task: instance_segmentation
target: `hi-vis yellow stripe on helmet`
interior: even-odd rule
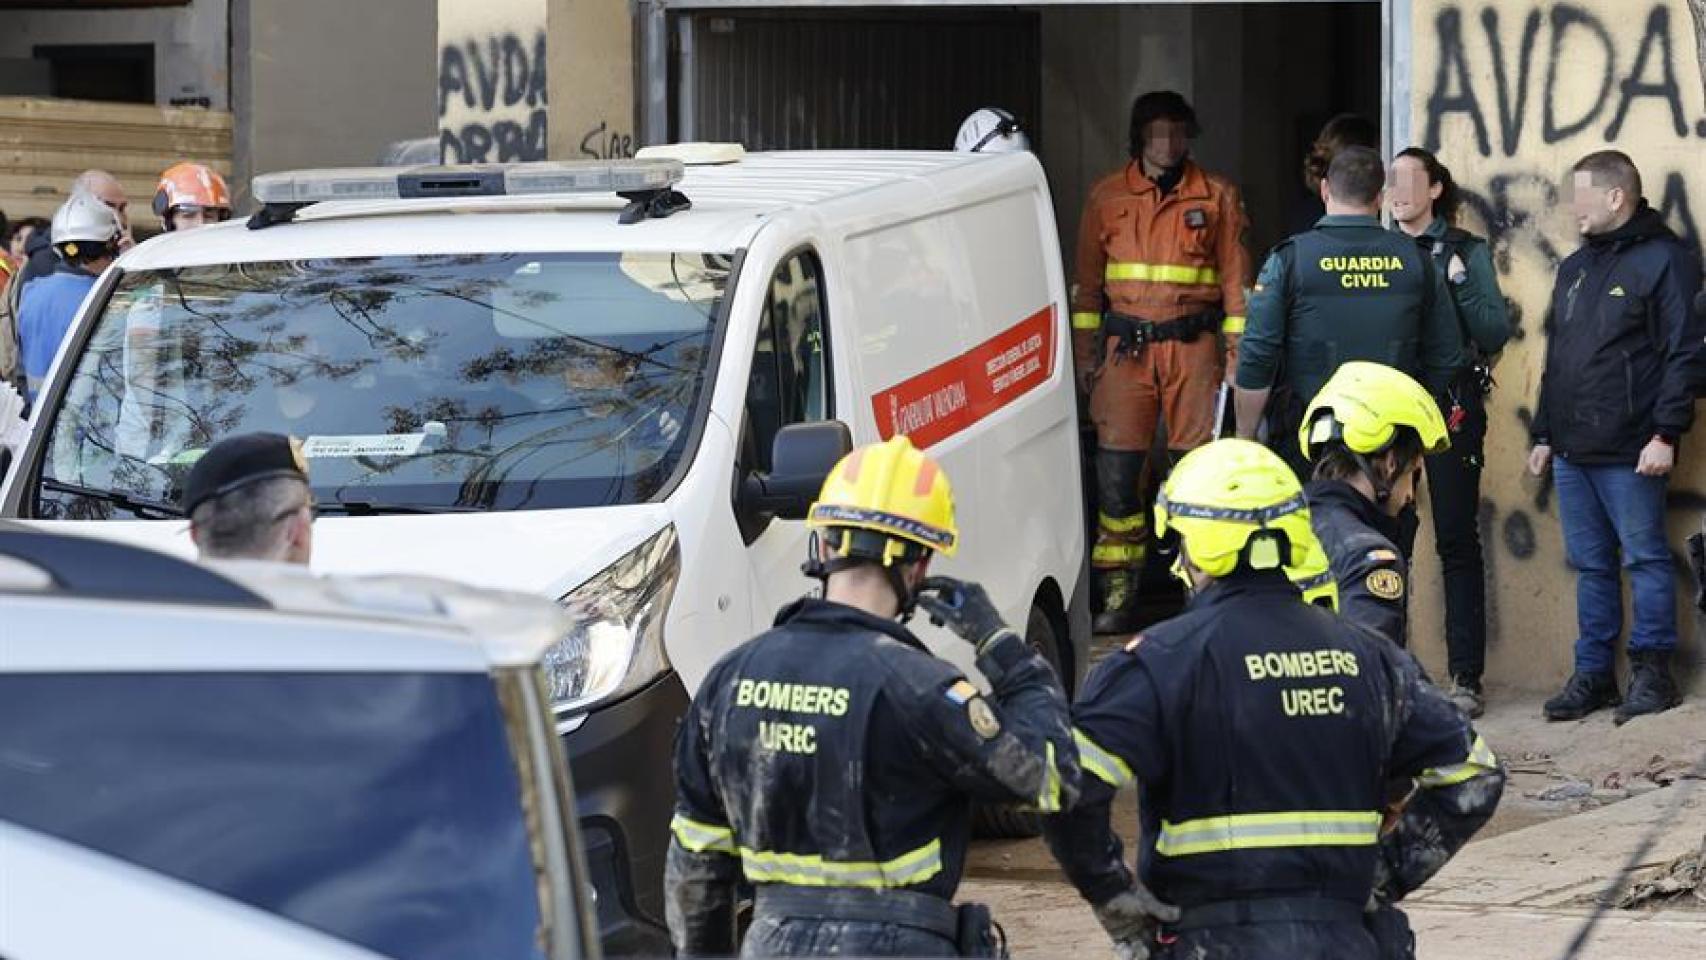
[[[1296,566],[1315,542],[1303,489],[1289,466],[1273,452],[1254,442],[1225,438],[1192,450],[1174,467],[1155,505],[1156,531],[1161,537],[1176,529],[1189,562],[1213,578],[1228,576],[1243,562],[1253,569],[1278,569]]]
[[[909,543],[950,556],[956,552],[958,543],[953,497],[948,478],[933,459],[916,449],[905,435],[898,435],[885,442],[858,448],[841,460],[826,479],[817,502],[809,510],[806,522],[809,529],[847,528],[872,531],[890,538],[880,560],[885,566],[898,561]]]
[[[1371,846],[1378,842],[1380,814],[1374,811],[1298,811],[1232,815],[1199,819],[1176,824],[1163,820],[1157,840],[1156,852],[1162,856],[1177,857],[1238,850],[1330,846]]]

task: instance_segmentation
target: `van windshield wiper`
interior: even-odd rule
[[[129,511],[141,518],[146,513],[158,514],[160,518],[182,519],[185,513],[175,505],[139,497],[113,490],[106,490],[67,483],[51,478],[42,478],[41,486],[50,490],[105,502]]]
[[[403,515],[461,513],[484,513],[484,508],[461,505],[405,504],[365,500],[337,500],[318,501],[316,508],[318,513],[352,516]]]

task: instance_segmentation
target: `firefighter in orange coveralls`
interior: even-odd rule
[[[1226,371],[1235,369],[1236,345],[1243,328],[1249,256],[1242,243],[1247,223],[1238,189],[1224,178],[1208,173],[1189,159],[1189,141],[1200,132],[1194,109],[1178,92],[1154,91],[1136,98],[1131,111],[1129,164],[1098,182],[1090,193],[1080,227],[1072,301],[1075,362],[1080,390],[1089,395],[1090,415],[1097,432],[1098,533],[1091,557],[1103,597],[1096,633],[1124,633],[1136,630],[1134,599],[1149,537],[1144,489],[1144,462],[1163,418],[1173,459],[1213,438],[1218,390]]]

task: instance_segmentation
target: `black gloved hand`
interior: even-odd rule
[[[923,581],[916,593],[917,606],[924,610],[934,624],[944,626],[961,638],[973,644],[979,653],[1001,636],[1012,634],[983,588],[979,584],[965,582],[946,577],[932,577]]]
[[[1180,915],[1179,909],[1158,899],[1143,885],[1134,881],[1132,886],[1100,906],[1094,908],[1094,912],[1113,942],[1116,957],[1120,960],[1148,960],[1161,924],[1176,922]]]

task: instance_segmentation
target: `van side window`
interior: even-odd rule
[[[829,371],[826,356],[821,264],[814,252],[802,251],[785,260],[773,275],[761,315],[746,404],[744,463],[763,472],[770,471],[774,437],[784,425],[826,419],[830,414]]]

